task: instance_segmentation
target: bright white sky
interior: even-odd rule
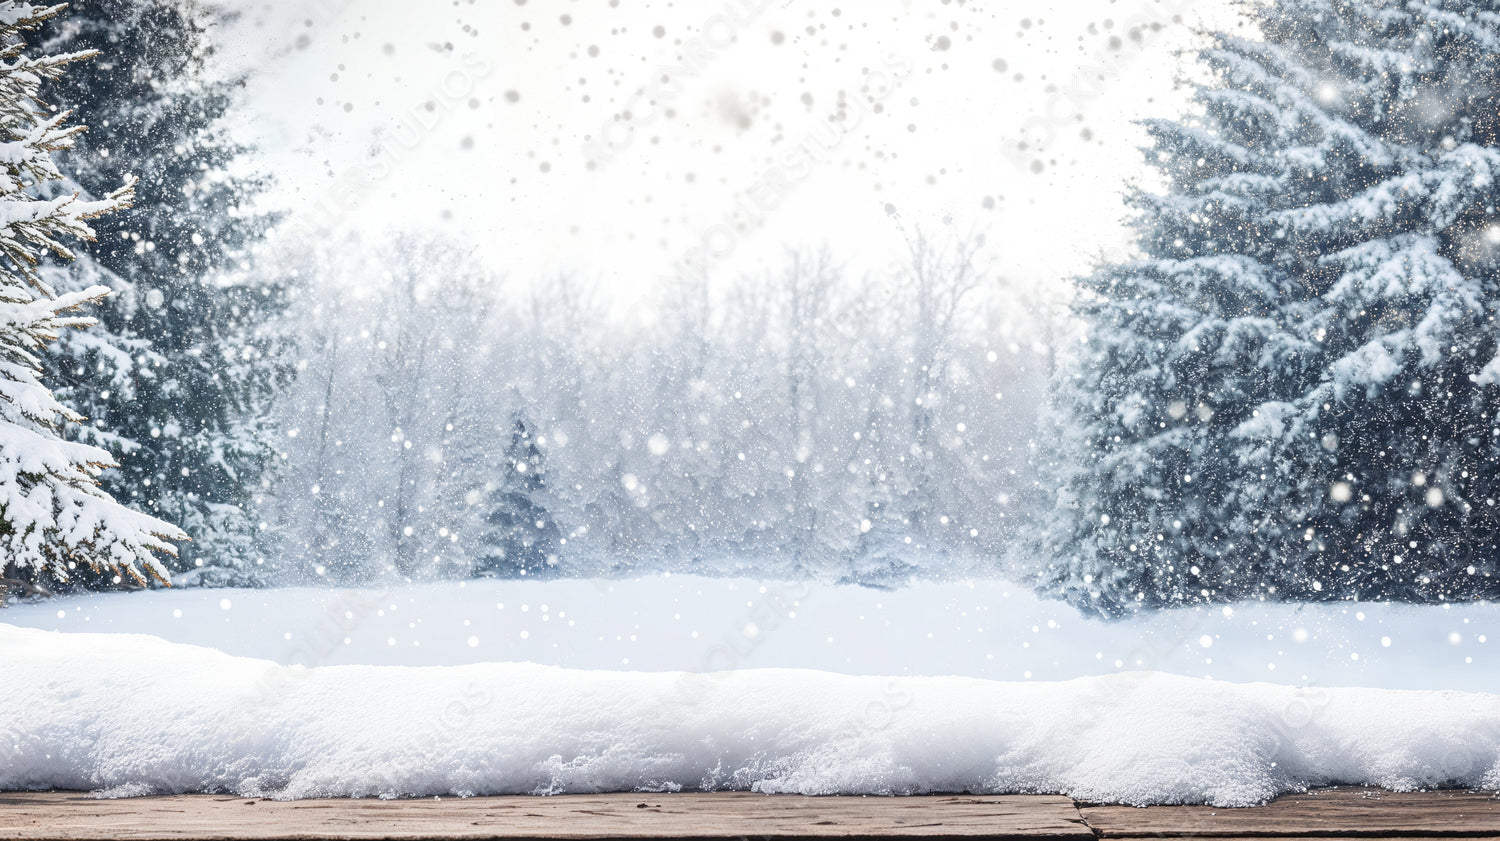
[[[1191,25],[1232,21],[1225,0],[1047,0],[979,3],[944,0],[863,0],[845,5],[807,0],[463,0],[416,4],[391,0],[318,0],[300,5],[241,0],[247,14],[226,37],[226,54],[255,68],[247,98],[247,123],[281,185],[275,197],[301,218],[363,229],[444,225],[482,245],[484,257],[510,277],[540,280],[565,270],[593,275],[626,310],[707,241],[715,251],[707,267],[719,279],[775,262],[786,246],[828,243],[852,269],[877,269],[898,256],[902,236],[919,226],[985,230],[999,272],[1025,284],[1053,284],[1125,245],[1119,192],[1140,170],[1135,119],[1183,110],[1172,83]],[[696,49],[700,68],[673,75],[658,99],[632,96]],[[1029,131],[1033,140],[1048,139],[1043,171],[1032,172],[1033,156],[1010,151]],[[330,217],[314,210],[340,194],[359,187],[353,208]],[[628,107],[634,121],[610,127],[607,158],[588,145]],[[784,186],[776,202],[761,187],[778,181]],[[1131,39],[1133,26],[1164,26]],[[844,99],[847,120],[829,122]]]

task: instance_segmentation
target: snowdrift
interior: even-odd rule
[[[1307,688],[1218,682],[1142,671],[1054,683],[1010,683],[961,678],[876,678],[779,669],[694,674],[572,670],[509,662],[446,667],[336,666],[300,669],[138,635],[58,633],[0,626],[0,789],[89,788],[109,796],[204,791],[290,799],[323,796],[411,796],[745,788],[768,793],[867,794],[1054,792],[1103,802],[1251,805],[1287,791],[1323,784],[1366,784],[1398,789],[1438,786],[1500,787],[1500,696],[1473,693]]]

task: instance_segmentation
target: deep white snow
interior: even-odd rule
[[[748,668],[803,668],[851,674],[949,675],[1001,680],[1057,680],[1143,669],[1241,682],[1260,681],[1299,685],[1500,692],[1500,605],[1468,604],[1448,607],[1375,604],[1252,604],[1148,613],[1115,623],[1083,618],[1071,607],[1003,581],[920,582],[892,591],[818,584],[654,575],[621,580],[477,581],[359,590],[296,588],[265,590],[191,589],[88,595],[17,605],[0,611],[0,622],[48,630],[144,633],[289,665],[452,665],[521,660],[578,669],[709,671]]]
[[[48,788],[95,789],[112,796],[206,790],[279,797],[585,792],[634,789],[729,788],[802,793],[1059,792],[1095,800],[1147,803],[1207,802],[1223,806],[1252,804],[1289,790],[1333,782],[1398,787],[1500,785],[1500,697],[1437,691],[1298,688],[1133,672],[1061,682],[999,682],[964,678],[851,676],[803,670],[761,669],[696,674],[569,670],[533,664],[494,663],[444,667],[357,666],[289,667],[140,635],[59,633],[0,625],[0,789]]]

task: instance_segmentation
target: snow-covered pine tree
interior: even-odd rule
[[[68,386],[63,395],[69,406],[90,419],[89,440],[113,450],[124,466],[104,473],[103,484],[115,496],[186,527],[195,536],[173,567],[207,583],[254,583],[260,557],[255,500],[275,454],[266,405],[285,377],[276,330],[286,297],[274,277],[242,269],[249,248],[268,222],[250,208],[263,184],[240,165],[247,149],[232,138],[224,121],[238,80],[213,75],[211,25],[221,9],[192,0],[91,0],[59,23],[45,44],[48,51],[103,50],[102,57],[61,80],[51,95],[93,129],[70,160],[72,175],[84,185],[116,183],[127,168],[140,176],[136,206],[98,224],[100,245],[79,274],[96,276],[117,291],[100,310],[101,331],[85,340],[66,341],[47,360],[50,375]]]
[[[83,52],[28,56],[21,36],[64,9],[4,0],[0,4],[0,127],[5,141],[0,170],[0,302],[0,560],[3,583],[30,587],[49,579],[66,581],[79,566],[144,582],[146,575],[164,580],[166,573],[154,553],[176,554],[170,541],[187,539],[179,528],[120,505],[98,487],[98,475],[114,462],[106,451],[59,436],[60,425],[83,419],[59,403],[40,379],[38,352],[66,328],[90,326],[94,319],[66,314],[83,305],[98,302],[111,292],[103,285],[57,295],[35,268],[44,251],[66,259],[73,256],[59,238],[93,239],[94,231],[87,220],[131,206],[134,179],[126,175],[122,187],[93,202],[72,194],[43,199],[36,194],[38,185],[63,179],[51,155],[74,146],[84,126],[64,126],[68,112],[54,113],[38,99],[41,83],[61,78],[69,63],[95,55]]]
[[[1500,373],[1495,316],[1500,300],[1500,11],[1465,0],[1286,0],[1247,6],[1263,37],[1215,34],[1201,56],[1212,78],[1195,86],[1201,116],[1146,124],[1154,141],[1147,157],[1165,176],[1166,194],[1137,190],[1139,260],[1104,267],[1083,281],[1078,312],[1087,324],[1084,348],[1056,386],[1055,410],[1067,432],[1056,507],[1036,548],[1055,559],[1040,573],[1041,586],[1102,611],[1242,598],[1449,600],[1500,595],[1500,422]]]
[[[504,576],[545,574],[556,565],[560,534],[558,527],[536,496],[546,488],[543,454],[538,445],[534,426],[522,411],[517,411],[512,419],[510,440],[504,454],[499,476],[489,494],[489,510],[477,541],[479,551],[475,566],[477,572]]]

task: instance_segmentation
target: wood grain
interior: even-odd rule
[[[1500,837],[1500,801],[1493,792],[1446,791],[1399,793],[1363,788],[1338,788],[1284,796],[1266,805],[1244,809],[1229,809],[1195,806],[1135,807],[1079,805],[1085,822],[1103,838],[1158,836],[1189,838],[1304,837]]]
[[[99,800],[83,792],[0,793],[0,838],[12,841],[218,839],[245,841],[308,839],[645,839],[929,838],[947,836],[1000,838],[1093,837],[1069,798],[1054,796],[825,797],[773,796],[743,793],[624,794],[523,797],[446,798],[439,800],[307,800],[283,802],[208,795]]]
[[[1080,804],[1059,796],[808,797],[728,793],[625,794],[389,800],[359,799],[283,801],[202,795],[101,800],[80,792],[0,793],[0,841],[182,841],[187,838],[232,841],[291,841],[457,839],[588,841],[595,839],[648,839],[739,841],[806,839],[1061,838],[1190,838],[1196,841],[1242,841],[1249,838],[1294,838],[1309,841],[1361,838],[1500,839],[1500,801],[1494,793],[1445,791],[1400,794],[1370,789],[1340,788],[1287,796],[1264,806],[1241,809],[1181,806],[1139,808]]]

